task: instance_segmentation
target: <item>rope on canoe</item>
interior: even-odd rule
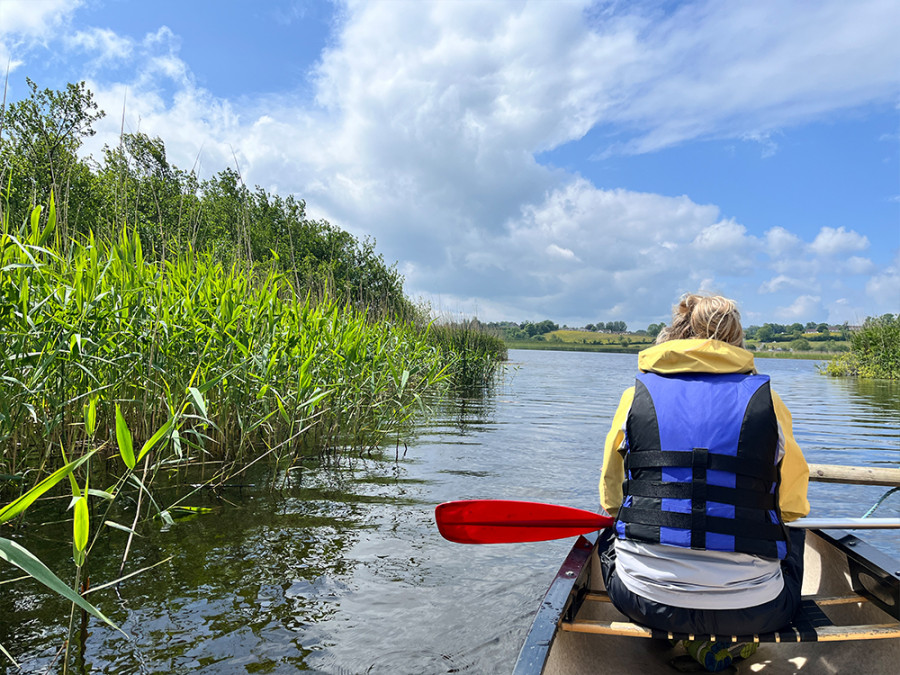
[[[885,501],[887,497],[896,492],[900,491],[900,486],[899,486],[888,489],[885,493],[862,517],[867,518],[871,516],[881,504]]]

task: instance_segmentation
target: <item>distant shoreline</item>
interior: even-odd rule
[[[636,354],[652,345],[646,344],[641,344],[625,346],[618,344],[583,344],[567,342],[519,340],[504,341],[508,349],[591,352]],[[768,351],[751,351],[755,358],[769,358],[815,360],[830,360],[839,355],[834,353],[810,352],[776,352]]]

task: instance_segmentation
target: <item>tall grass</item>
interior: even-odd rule
[[[114,244],[88,238],[60,253],[51,218],[42,229],[37,211],[29,227],[15,234],[4,225],[0,247],[0,440],[5,447],[0,472],[13,475],[48,462],[52,447],[73,447],[86,404],[95,410],[98,442],[114,436],[116,405],[138,443],[148,438],[172,417],[184,393],[203,384],[205,409],[167,440],[174,459],[190,457],[241,462],[267,449],[372,447],[399,429],[421,400],[421,393],[445,380],[449,369],[469,378],[472,360],[486,357],[465,341],[452,343],[439,328],[431,336],[407,322],[368,321],[366,313],[330,300],[297,296],[284,276],[272,271],[258,277],[251,269],[224,268],[209,255],[187,249],[156,265],[145,261],[138,236],[125,230]]]
[[[0,235],[0,496],[13,500],[0,509],[0,525],[21,523],[33,502],[69,479],[73,517],[74,582],[70,587],[18,543],[0,537],[0,557],[72,602],[64,670],[78,606],[82,611],[82,636],[88,615],[110,621],[80,595],[79,586],[93,544],[109,527],[128,532],[120,569],[123,574],[131,542],[141,519],[152,513],[170,524],[174,508],[201,511],[180,501],[167,505],[155,500],[151,486],[157,472],[194,465],[210,472],[206,480],[222,480],[265,456],[280,464],[307,453],[331,458],[370,450],[403,433],[429,393],[487,384],[505,352],[501,343],[467,325],[437,326],[359,309],[324,295],[299,294],[282,272],[251,266],[226,267],[207,252],[176,250],[157,263],[145,259],[138,232],[123,229],[115,241],[63,239],[57,230],[53,197],[45,216],[39,207],[20,228],[10,228],[7,212]],[[130,523],[110,521],[111,508],[127,492]],[[89,487],[101,459],[104,490]],[[1,644],[0,653],[13,658]]]
[[[431,327],[430,336],[431,342],[439,346],[444,352],[455,356],[450,363],[451,382],[457,390],[468,392],[489,387],[497,373],[501,363],[507,359],[507,349],[502,339],[497,335],[483,329],[477,320],[454,320],[434,323]]]

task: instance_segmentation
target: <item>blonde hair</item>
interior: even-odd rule
[[[715,339],[737,346],[743,346],[743,331],[738,310],[735,302],[721,296],[705,296],[697,294],[685,294],[673,308],[672,325],[664,327],[657,337],[656,341],[657,345],[668,340],[697,338],[702,339]]]

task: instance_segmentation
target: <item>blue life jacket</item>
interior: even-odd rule
[[[778,425],[772,401],[768,376],[745,374],[697,374],[661,375],[643,372],[637,376],[634,398],[626,423],[626,443],[624,497],[615,525],[618,538],[696,549],[742,552],[781,560],[787,556],[789,539],[778,508]]]

